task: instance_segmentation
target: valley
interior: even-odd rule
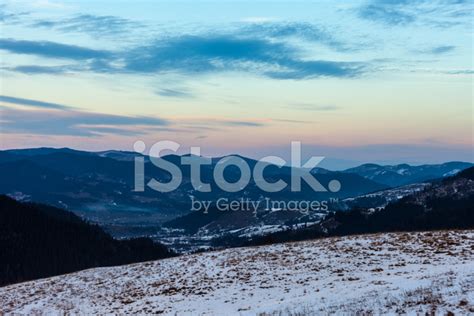
[[[386,166],[367,164],[340,172],[319,168],[312,169],[312,174],[324,185],[335,179],[342,184],[340,192],[314,192],[309,186],[303,186],[301,192],[292,192],[288,189],[275,193],[264,192],[253,181],[241,192],[232,193],[221,190],[212,179],[212,172],[218,160],[213,158],[213,165],[202,167],[203,180],[211,184],[212,192],[205,193],[195,190],[191,184],[189,166],[180,164],[181,156],[171,155],[162,158],[179,166],[183,176],[182,185],[174,192],[162,193],[148,189],[143,192],[134,192],[134,158],[143,156],[136,153],[116,151],[88,152],[64,148],[37,148],[33,149],[0,151],[0,170],[4,180],[0,184],[0,192],[20,201],[33,201],[55,206],[73,212],[88,221],[98,224],[114,237],[120,239],[140,237],[144,236],[165,244],[179,253],[186,253],[241,244],[256,237],[314,227],[319,231],[318,224],[331,213],[350,210],[358,207],[375,210],[430,187],[430,181],[453,175],[473,164],[454,161],[439,165],[410,166],[406,165]],[[289,182],[291,167],[278,168],[270,165],[264,174],[268,181],[273,182],[281,178]],[[151,178],[165,181],[169,178],[166,172],[152,165],[149,158],[144,156],[147,182]],[[229,179],[236,179],[236,171],[229,167],[225,175]],[[251,166],[255,166],[256,161],[241,156]]]

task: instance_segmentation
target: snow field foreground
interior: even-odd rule
[[[413,233],[393,233],[343,237],[256,247],[230,249],[124,266],[92,269],[61,276],[13,285],[0,288],[0,313],[51,314],[131,313],[177,315],[242,315],[317,315],[329,313],[420,314],[428,313],[445,314],[452,312],[456,314],[474,314],[474,231],[440,231]]]

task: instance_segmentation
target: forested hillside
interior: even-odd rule
[[[158,259],[174,255],[164,246],[146,238],[142,238],[127,240],[115,240],[98,226],[89,224],[74,214],[57,208],[39,204],[23,203],[18,202],[4,195],[0,195],[0,285],[18,282],[76,271],[93,267],[118,265]]]

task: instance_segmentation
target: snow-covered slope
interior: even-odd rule
[[[337,238],[246,248],[240,248],[185,256],[158,261],[117,267],[92,269],[67,275],[0,288],[0,312],[18,312],[28,314],[66,312],[85,314],[96,313],[158,313],[174,315],[215,315],[230,314],[245,315],[316,314],[336,312],[411,313],[426,312],[466,314],[474,312],[474,231],[449,232],[395,233]]]

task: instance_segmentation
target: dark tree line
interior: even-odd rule
[[[424,207],[416,204],[401,202],[389,205],[383,210],[368,215],[365,209],[355,209],[350,211],[331,213],[318,225],[302,229],[291,229],[262,236],[255,236],[251,240],[230,236],[225,236],[214,241],[214,247],[234,247],[271,244],[292,241],[308,240],[317,238],[382,232],[417,231],[451,229],[474,229],[474,195],[460,201],[447,198],[434,199],[429,202],[431,208],[428,212]]]
[[[99,226],[91,225],[72,213],[61,209],[40,204],[20,203],[4,195],[0,195],[0,286],[8,284],[72,272],[93,267],[118,265],[158,259],[175,255],[163,245],[155,243],[149,238],[140,238],[128,240],[116,240],[102,230]]]

